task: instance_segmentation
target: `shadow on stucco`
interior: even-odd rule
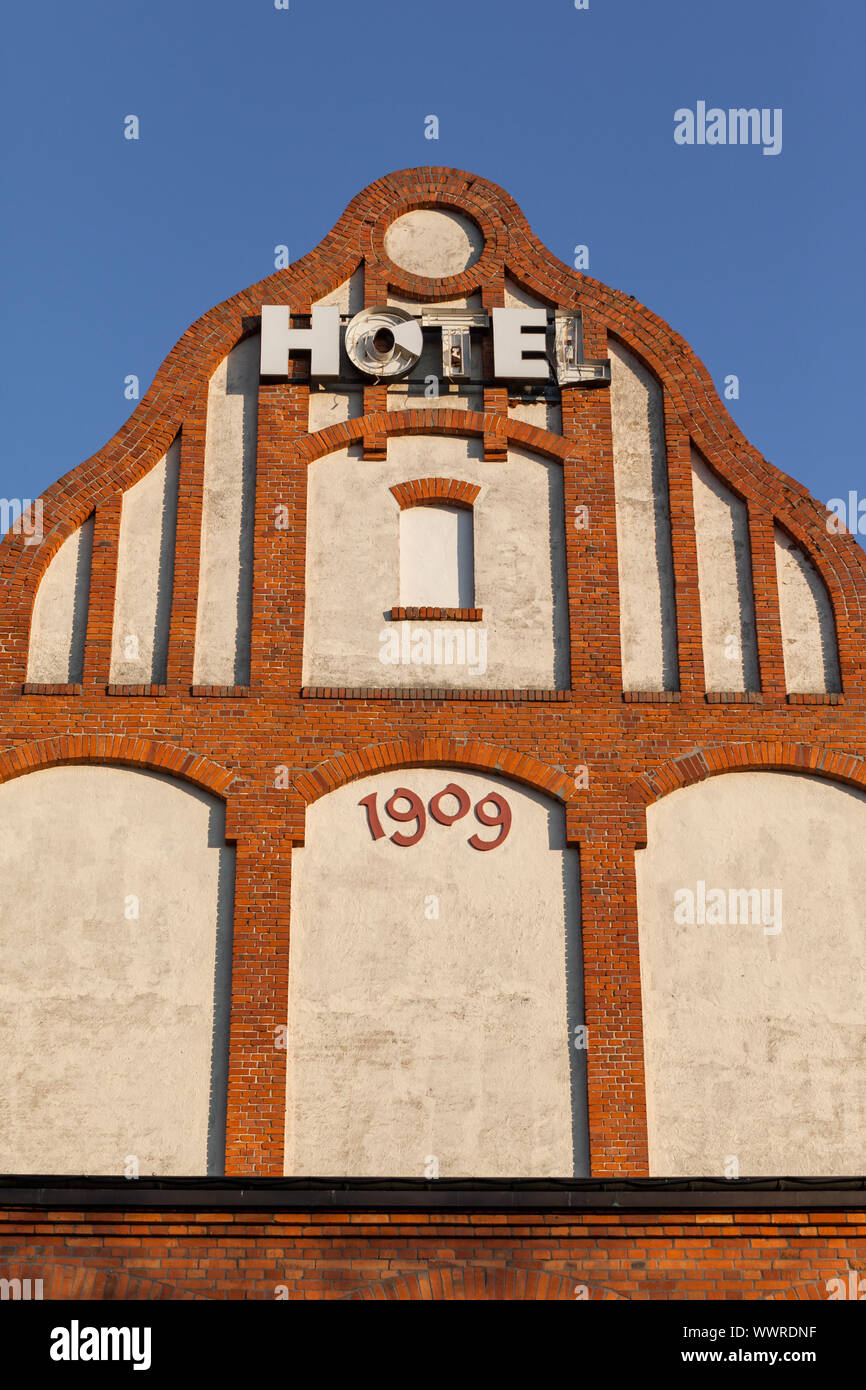
[[[211,805],[208,828],[208,847],[218,849],[217,911],[214,975],[213,1023],[207,1145],[207,1176],[223,1176],[225,1171],[225,1157],[231,985],[235,875],[235,849],[225,844],[225,805],[218,803]]]
[[[563,472],[561,464],[546,462],[546,471],[548,492],[550,575],[551,583],[554,668],[554,688],[559,689],[569,689],[571,682],[570,643],[565,547],[565,528],[563,482]]]

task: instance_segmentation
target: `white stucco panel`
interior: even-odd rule
[[[863,930],[863,886],[866,881],[866,796],[824,780],[782,772],[723,774],[675,792],[648,808],[648,847],[636,856],[651,1174],[661,1176],[724,1176],[733,1159],[740,1175],[848,1175],[862,1173],[866,1130],[866,934]]]
[[[364,306],[365,269],[363,263],[356,268],[350,277],[332,290],[316,300],[312,301],[313,306],[326,305],[337,305],[343,314],[357,314]]]
[[[119,540],[110,681],[123,684],[159,683],[165,681],[173,581],[180,446],[179,435],[165,456],[143,478],[123,495]]]
[[[612,378],[611,399],[623,682],[625,690],[675,690],[678,684],[677,639],[662,390],[653,375],[631,354],[613,339],[608,339]]]
[[[89,765],[43,769],[0,786],[0,1168],[4,1172],[122,1175],[131,1155],[138,1160],[141,1175],[199,1175],[223,1170],[228,999],[234,850],[225,848],[223,804],[192,787],[149,773]]]
[[[63,683],[78,682],[82,679],[90,582],[94,518],[90,517],[64,541],[49,563],[38,588],[32,615],[26,680],[33,683]]]
[[[697,451],[692,449],[692,477],[706,690],[712,691],[756,691],[760,689],[748,516],[746,505],[709,467]]]
[[[434,1159],[440,1176],[568,1175],[573,1171],[573,1112],[568,1030],[578,1021],[574,991],[580,980],[577,852],[565,849],[562,807],[512,782],[451,768],[410,768],[353,782],[313,804],[307,812],[306,844],[293,853],[286,1173],[423,1176]],[[467,842],[474,833],[493,841],[501,832],[480,824],[471,807],[492,790],[504,797],[512,813],[512,827],[500,847],[480,852]],[[386,803],[399,786],[415,792],[425,808],[427,826],[418,844],[401,848],[389,839],[395,831],[411,837],[418,822],[394,822],[385,811]],[[467,815],[449,827],[435,822],[428,808],[432,797],[452,782],[462,787],[472,803]],[[361,799],[374,794],[384,836],[374,840]],[[456,798],[439,803],[447,813],[460,809]]]
[[[834,615],[830,598],[823,580],[809,558],[778,525],[775,529],[775,550],[786,685],[790,693],[816,693],[840,691],[841,687]]]
[[[249,666],[260,339],[257,333],[239,343],[218,366],[209,383],[205,450],[202,525],[194,673],[196,684],[219,685],[245,684],[249,678]]]
[[[568,625],[564,565],[562,479],[560,466],[523,450],[511,450],[505,463],[484,462],[480,441],[453,437],[412,435],[390,439],[387,461],[359,460],[348,449],[311,462],[308,472],[304,685],[312,686],[392,687],[555,688],[568,681]],[[425,660],[424,631],[434,640],[437,624],[413,625],[409,634],[385,615],[400,605],[400,509],[389,487],[418,477],[455,477],[482,488],[474,507],[474,605],[483,609],[483,622],[442,628],[441,636],[455,631],[468,648],[466,661]]]

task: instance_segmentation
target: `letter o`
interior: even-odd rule
[[[433,797],[429,804],[430,813],[436,821],[445,826],[450,826],[467,814],[470,808],[471,801],[467,791],[454,783],[450,783]],[[440,805],[441,799],[449,795],[454,797],[459,801],[460,809],[452,814],[442,810]]]

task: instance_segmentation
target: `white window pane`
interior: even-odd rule
[[[419,506],[403,510],[400,515],[400,607],[428,606],[453,608],[474,606],[473,516],[471,510],[449,506]]]

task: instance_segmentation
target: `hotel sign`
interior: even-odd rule
[[[341,379],[341,347],[351,365],[362,378],[394,380],[406,376],[420,360],[427,336],[437,335],[441,346],[442,376],[453,381],[472,382],[471,334],[491,332],[494,376],[497,381],[549,381],[552,375],[559,385],[606,386],[610,383],[610,362],[583,359],[580,315],[541,307],[507,307],[484,310],[420,305],[416,314],[391,305],[367,308],[351,318],[334,305],[313,306],[309,327],[293,327],[289,306],[263,305],[261,312],[261,376],[270,379],[288,378],[290,358],[296,353],[309,353],[311,379]]]

